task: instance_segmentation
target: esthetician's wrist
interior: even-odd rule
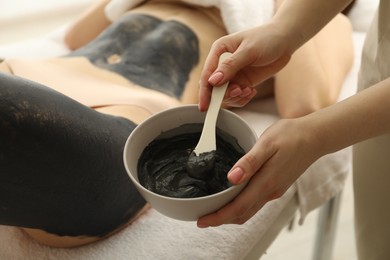
[[[290,23],[288,19],[281,19],[275,18],[270,21],[268,25],[276,31],[275,35],[277,35],[280,41],[287,45],[284,47],[286,48],[286,52],[290,54],[291,55],[299,48],[305,43],[305,39],[303,35],[302,36],[301,31],[294,29],[294,25],[291,21]]]
[[[297,130],[298,128],[301,136],[302,134],[302,139],[304,143],[303,147],[305,147],[304,149],[307,153],[307,155],[311,157],[313,162],[323,156],[331,152],[331,149],[328,142],[326,132],[328,131],[322,126],[322,122],[315,120],[309,116],[305,116],[300,118],[294,119]]]

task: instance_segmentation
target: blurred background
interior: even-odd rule
[[[65,26],[82,12],[86,8],[98,0],[67,0],[63,1],[57,0],[0,0],[0,8],[2,11],[0,18],[0,45],[7,45],[37,38],[44,37],[50,33],[60,28]],[[306,219],[304,225],[300,226],[296,223],[292,232],[285,229],[279,236],[262,259],[269,260],[289,259],[296,260],[300,260],[311,259],[317,221],[318,209],[310,214]],[[354,242],[353,213],[353,201],[352,176],[350,175],[347,180],[345,189],[342,196],[341,207],[338,220],[338,226],[334,248],[333,260],[352,260],[356,259],[356,250]],[[362,8],[351,13],[351,18],[355,17],[354,27],[356,31],[365,31],[368,24],[367,20],[371,20],[371,12],[367,15],[367,7],[370,11],[376,7],[377,0],[373,1],[360,0],[360,5]],[[361,40],[358,44],[362,44]]]
[[[83,10],[97,0],[67,0],[63,1],[57,0],[18,0],[14,1],[8,0],[0,0],[0,10],[2,10],[2,14],[0,17],[0,45],[37,37],[44,35],[67,23],[79,14],[81,10]]]

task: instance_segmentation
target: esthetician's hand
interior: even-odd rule
[[[280,197],[311,164],[324,155],[335,152],[368,139],[390,133],[390,103],[387,99],[390,95],[390,77],[340,102],[296,119],[283,119],[270,126],[259,138],[254,147],[235,164],[227,175],[229,180],[233,185],[250,180],[245,188],[233,201],[214,213],[200,218],[197,223],[199,227],[216,226],[229,223],[242,224],[250,218],[269,201]]]
[[[206,111],[209,105],[212,87],[221,85],[226,82],[230,81],[229,87],[224,98],[224,105],[231,107],[241,107],[247,104],[256,94],[254,87],[276,73],[287,64],[293,51],[293,47],[289,45],[289,41],[276,24],[270,23],[248,30],[225,36],[215,41],[206,60],[201,76],[199,84],[199,110]],[[228,52],[232,53],[231,57],[227,59],[218,66],[219,57],[223,52]]]
[[[233,184],[241,183],[250,179],[250,181],[240,194],[230,203],[216,212],[200,218],[197,223],[198,227],[218,226],[224,224],[243,224],[249,219],[268,202],[281,196],[310,165],[322,155],[321,144],[313,131],[309,131],[308,124],[300,119],[283,119],[273,125],[265,131],[251,150],[236,163],[228,174],[229,181]]]

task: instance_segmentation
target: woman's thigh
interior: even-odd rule
[[[123,147],[129,135],[136,125],[127,119],[97,112],[56,91],[34,82],[12,75],[0,73],[0,200],[3,204],[0,208],[0,224],[40,230],[61,237],[104,237],[124,225],[141,211],[146,203],[133,185],[123,165]]]
[[[353,59],[352,31],[350,23],[344,15],[339,15],[322,30],[295,53],[287,66],[275,76],[275,95],[279,111],[282,117],[298,117],[335,103],[337,100],[344,81],[352,65]]]

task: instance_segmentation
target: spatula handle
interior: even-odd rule
[[[198,155],[201,153],[216,150],[216,123],[220,108],[229,82],[226,82],[224,85],[218,86],[213,87],[212,92],[211,99],[208,110],[206,114],[205,120],[201,136],[198,144],[194,151]],[[222,63],[226,59],[231,56],[231,53],[225,52],[220,56],[219,63]]]

